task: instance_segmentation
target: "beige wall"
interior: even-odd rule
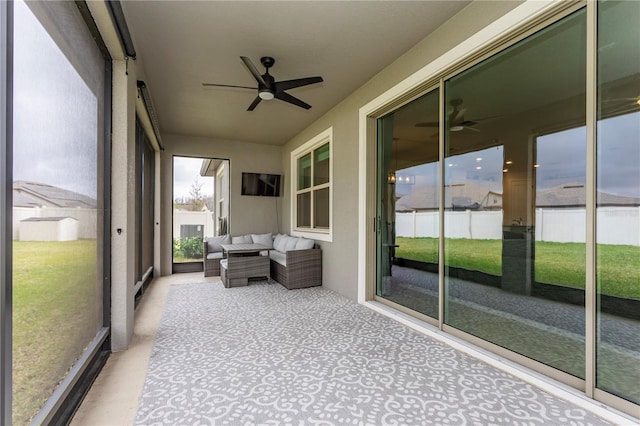
[[[358,189],[359,138],[358,129],[359,109],[367,103],[434,60],[484,27],[522,3],[521,1],[476,1],[461,11],[430,36],[423,40],[331,110],[288,142],[283,148],[281,158],[283,170],[289,172],[290,152],[329,127],[333,126],[333,167],[334,177],[333,242],[320,242],[323,252],[323,285],[352,299],[357,299],[358,269]],[[289,190],[290,176],[286,176],[284,188],[286,196],[283,200],[282,231],[290,232],[290,207]]]
[[[277,146],[176,135],[163,135],[162,138],[165,149],[161,154],[160,178],[161,192],[161,218],[160,225],[161,255],[161,275],[171,274],[172,268],[171,242],[172,238],[172,182],[173,176],[172,157],[176,155],[207,158],[218,158],[230,160],[230,197],[229,230],[232,235],[254,233],[279,232],[278,217],[282,216],[282,197],[241,196],[241,172],[252,172],[282,174],[281,147]]]

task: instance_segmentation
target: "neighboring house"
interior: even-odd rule
[[[445,209],[460,210],[497,210],[502,209],[502,194],[490,190],[474,183],[467,182],[448,185],[445,186]],[[586,203],[586,192],[583,184],[566,184],[549,189],[537,191],[535,203],[536,208],[567,208],[584,207]],[[416,189],[410,193],[399,198],[396,203],[396,212],[421,211],[434,211],[439,209],[439,193],[437,187],[430,187]],[[640,207],[640,198],[622,196],[604,192],[597,192],[597,202],[599,206]]]
[[[50,235],[64,235],[62,240],[87,239],[96,239],[97,207],[97,200],[79,193],[54,186],[36,182],[16,181],[13,184],[13,205],[12,230],[13,240],[33,240],[44,241],[61,239]],[[42,230],[48,228],[46,235],[39,237],[34,234],[36,229]],[[58,219],[69,219],[72,223],[71,225],[65,224],[58,223]],[[55,231],[46,227],[63,227]],[[69,231],[72,227],[75,231]],[[43,223],[36,222],[45,220]]]
[[[567,184],[536,192],[536,208],[556,208],[585,207],[586,203],[586,191],[583,184]],[[627,207],[640,206],[640,198],[634,197],[628,197],[602,192],[597,192],[596,198],[599,206],[622,206]]]
[[[468,182],[466,183],[457,183],[445,186],[445,209],[460,210],[494,210],[502,208],[502,194],[495,192],[475,183]],[[420,188],[400,198],[396,203],[396,212],[438,210],[439,206],[439,189],[436,187],[429,187],[425,188]]]
[[[97,200],[82,194],[61,188],[41,183],[22,181],[15,181],[13,184],[13,207],[58,207],[95,209],[97,206]]]

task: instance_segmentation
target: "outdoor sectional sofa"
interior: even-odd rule
[[[274,237],[270,234],[252,234],[240,236],[223,236],[206,238],[203,245],[204,261],[204,276],[220,276],[220,261],[223,257],[222,244],[255,243],[273,247],[269,250],[271,278],[281,284],[288,289],[304,288],[322,285],[322,251],[313,240],[301,237],[295,237],[283,234],[279,234]]]

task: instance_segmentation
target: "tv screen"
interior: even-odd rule
[[[276,174],[254,173],[242,172],[242,195],[263,196],[273,196],[277,197],[280,196],[280,185],[281,175]]]

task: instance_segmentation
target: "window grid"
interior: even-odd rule
[[[290,163],[291,168],[292,184],[290,188],[291,200],[291,233],[296,236],[300,236],[325,241],[333,241],[332,229],[333,187],[332,183],[333,177],[332,139],[333,129],[330,127],[309,140],[291,152]]]
[[[295,228],[301,230],[328,231],[330,227],[326,227],[316,226],[316,204],[315,199],[316,192],[328,188],[331,194],[331,182],[330,177],[327,182],[315,185],[316,178],[315,173],[315,168],[317,160],[316,156],[318,151],[326,146],[330,147],[330,141],[323,140],[323,141],[313,146],[296,157],[296,163],[297,167],[296,174],[298,183],[297,188],[301,187],[300,181],[304,178],[301,174],[301,164],[300,160],[306,156],[310,155],[309,165],[304,166],[309,168],[310,180],[309,186],[301,189],[296,189],[296,209],[296,224]],[[309,193],[309,219],[309,226],[299,224],[299,217],[300,213],[298,207],[298,196]],[[331,165],[331,159],[330,155],[328,159]]]

